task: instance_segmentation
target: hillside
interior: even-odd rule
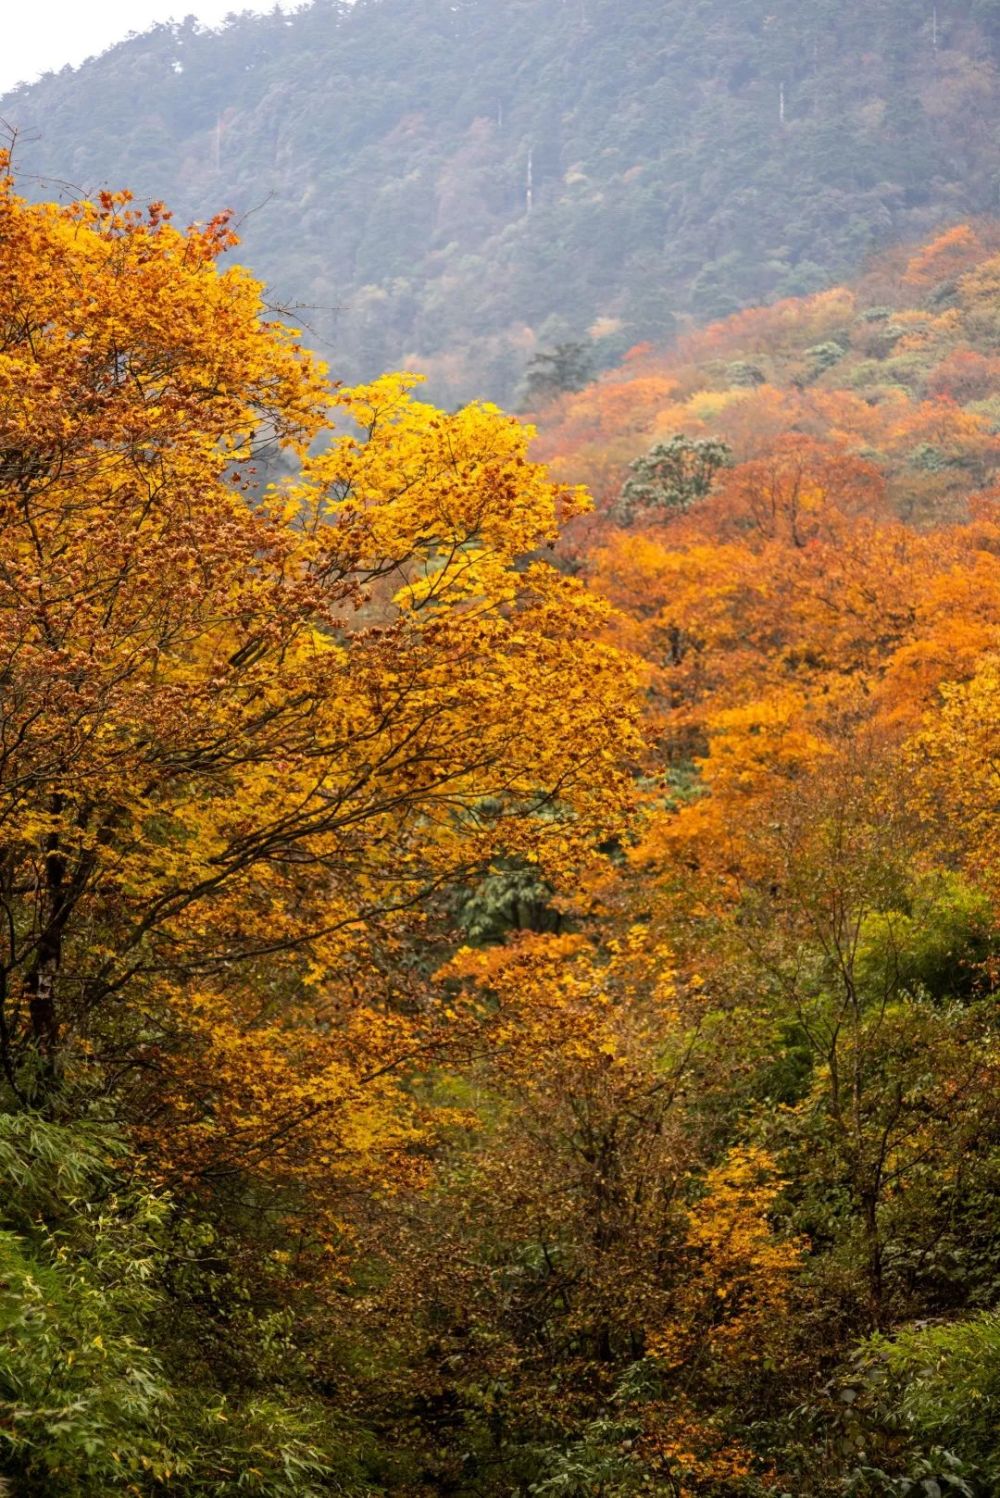
[[[614,371],[540,412],[540,434],[484,402],[448,412],[421,401],[406,373],[336,388],[238,264],[224,221],[184,230],[119,193],[67,207],[25,201],[0,154],[0,1489],[20,1498],[445,1498],[942,1498],[1000,1494],[1000,767],[1000,313],[1000,229],[984,217],[880,254],[855,281],[736,313],[661,347],[637,345]],[[280,479],[262,495],[258,465],[278,449]]]
[[[365,378],[405,363],[429,370],[436,398],[451,401],[477,393],[510,402],[533,351],[572,339],[590,343],[596,368],[613,364],[637,340],[657,338],[744,306],[822,289],[852,272],[875,246],[924,237],[938,225],[992,210],[1000,181],[1000,6],[994,0],[322,0],[290,16],[234,17],[220,33],[203,31],[191,20],[135,35],[78,70],[65,69],[0,100],[0,115],[19,131],[16,159],[23,186],[34,177],[54,180],[87,189],[128,185],[141,201],[165,198],[181,217],[205,219],[227,204],[241,221],[242,254],[300,316],[337,375]],[[35,182],[38,197],[53,195],[53,180]]]
[[[537,452],[564,480],[587,483],[604,511],[614,507],[633,460],[674,435],[725,442],[736,462],[758,459],[781,435],[791,433],[826,443],[877,466],[895,514],[920,527],[966,516],[968,494],[992,485],[1000,459],[1000,419],[997,294],[1000,287],[1000,234],[994,222],[951,228],[913,252],[898,248],[873,261],[864,277],[850,284],[734,314],[664,347],[638,344],[617,367],[580,391],[564,394],[542,411]]]

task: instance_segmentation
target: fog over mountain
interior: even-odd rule
[[[590,340],[597,365],[613,361],[636,339],[659,338],[684,320],[714,318],[746,304],[816,289],[851,271],[873,247],[997,205],[1000,174],[997,0],[850,0],[432,0],[319,0],[296,15],[236,16],[219,33],[200,29],[191,18],[125,41],[77,71],[65,70],[6,96],[0,111],[20,132],[19,169],[81,186],[128,185],[142,199],[165,198],[182,215],[202,218],[229,204],[241,221],[245,259],[270,279],[279,300],[310,304],[302,316],[346,379],[407,362],[427,369],[445,400],[480,391],[509,400],[532,349],[570,339]]]

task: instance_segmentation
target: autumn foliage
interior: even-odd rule
[[[953,231],[913,255],[884,307],[859,286],[740,315],[558,401],[536,435],[489,405],[436,411],[405,373],[347,390],[331,383],[245,271],[218,264],[233,240],[225,219],[187,230],[117,194],[69,208],[27,206],[0,177],[0,1175],[13,1190],[0,1229],[0,1465],[26,1494],[565,1494],[903,1493],[924,1481],[985,1493],[992,1468],[975,1419],[913,1413],[892,1382],[939,1322],[988,1351],[1000,1225],[991,1203],[1000,1137],[995,991],[1000,875],[995,752],[1000,634],[1000,505],[994,487],[995,258],[987,229]],[[595,512],[576,479],[598,480]]]

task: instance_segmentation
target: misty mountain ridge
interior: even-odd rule
[[[277,302],[294,306],[337,375],[353,381],[402,364],[428,371],[434,397],[449,402],[479,394],[510,402],[533,352],[568,340],[587,343],[596,369],[614,363],[629,346],[752,304],[817,290],[851,273],[872,249],[997,207],[1000,0],[877,0],[870,4],[758,0],[318,0],[299,12],[234,16],[220,32],[202,29],[192,17],[129,38],[97,58],[16,89],[0,102],[0,114],[18,133],[16,160],[23,188],[41,197],[127,185],[140,200],[164,199],[180,218],[204,219],[228,205],[241,225],[241,258],[267,279]]]

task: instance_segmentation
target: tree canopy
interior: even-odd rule
[[[439,410],[405,371],[346,387],[332,380],[247,271],[219,260],[234,238],[227,216],[187,229],[119,192],[65,206],[27,203],[0,163],[0,1477],[19,1497],[314,1498],[526,1498],[990,1496],[997,1485],[1000,851],[996,749],[1000,684],[1000,411],[996,403],[1000,233],[981,219],[878,257],[855,283],[731,315],[665,348],[646,343],[592,384],[553,392],[535,431],[486,403]]]

